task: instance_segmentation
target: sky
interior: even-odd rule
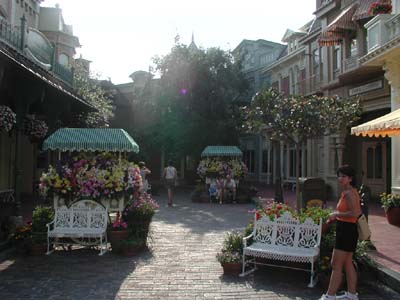
[[[231,0],[147,0],[143,1],[127,0],[44,0],[40,6],[54,7],[57,2],[62,10],[65,23],[73,26],[74,35],[78,37],[82,46],[77,51],[77,57],[81,56],[86,59],[92,61],[91,70],[101,78],[110,79],[115,84],[131,82],[129,75],[138,70],[148,71],[154,56],[162,56],[168,54],[173,46],[175,37],[179,35],[181,44],[189,45],[193,34],[196,45],[202,48],[218,47],[224,50],[232,50],[244,39],[253,40],[264,39],[279,43],[287,29],[296,30],[312,19],[316,0],[249,0],[245,1]]]

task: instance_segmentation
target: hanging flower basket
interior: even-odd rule
[[[7,132],[11,131],[11,130],[16,123],[16,114],[7,106],[0,106],[0,130],[4,130]]]
[[[378,1],[371,4],[369,11],[370,16],[371,15],[386,14],[390,14],[392,11],[392,6],[390,3],[380,2],[382,1]]]
[[[24,121],[24,129],[25,135],[26,135],[32,140],[38,140],[43,139],[46,135],[48,131],[48,127],[46,123],[44,121],[36,119],[34,115],[27,115]]]

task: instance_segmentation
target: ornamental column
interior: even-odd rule
[[[400,59],[392,59],[385,62],[383,68],[385,72],[385,76],[389,83],[391,87],[391,110],[393,111],[400,108]],[[391,139],[391,175],[392,179],[391,186],[392,193],[400,194],[400,136],[393,136]]]

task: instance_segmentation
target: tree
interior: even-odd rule
[[[91,128],[108,127],[110,118],[113,117],[113,104],[112,97],[114,93],[112,89],[104,89],[101,85],[99,80],[95,78],[90,78],[83,66],[77,62],[74,75],[75,92],[98,111],[91,112],[83,112],[72,116],[68,116],[68,126],[75,127],[87,127]]]
[[[244,116],[245,120],[243,126],[247,131],[261,133],[268,132],[273,140],[280,141],[285,141],[294,145],[296,150],[296,185],[298,188],[298,180],[300,173],[300,148],[310,139],[320,138],[326,135],[342,132],[349,126],[358,119],[361,113],[360,102],[358,98],[340,98],[337,96],[321,96],[313,95],[309,96],[293,95],[286,97],[273,89],[269,89],[256,94],[249,106],[243,108]],[[297,199],[299,200],[298,189],[296,189]],[[301,203],[298,203],[298,207],[301,207]]]
[[[238,120],[239,111],[235,107],[235,99],[247,92],[247,83],[241,70],[241,65],[233,60],[231,53],[215,48],[192,50],[185,46],[177,43],[168,55],[155,58],[156,70],[160,73],[159,92],[149,101],[154,103],[154,113],[157,117],[153,118],[154,122],[151,127],[153,143],[159,146],[163,146],[166,153],[173,153],[179,156],[190,154],[199,154],[206,145],[213,144],[236,144],[238,139]]]

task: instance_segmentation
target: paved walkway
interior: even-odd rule
[[[57,251],[50,256],[16,257],[0,263],[0,299],[156,299],[255,299],[274,300],[305,299],[309,300],[318,299],[322,292],[320,288],[310,289],[306,287],[309,278],[306,272],[282,269],[262,269],[245,278],[222,275],[222,268],[214,257],[221,246],[225,233],[232,229],[242,229],[253,216],[247,213],[254,205],[233,204],[227,205],[193,203],[188,199],[189,192],[178,194],[175,208],[167,208],[165,196],[155,198],[160,204],[160,210],[155,216],[151,228],[150,250],[135,257],[122,257],[109,253],[102,257],[97,256],[97,251],[80,249],[71,252]],[[364,300],[380,300],[387,299],[369,286],[360,286],[360,294]],[[400,296],[391,299],[400,299]]]

